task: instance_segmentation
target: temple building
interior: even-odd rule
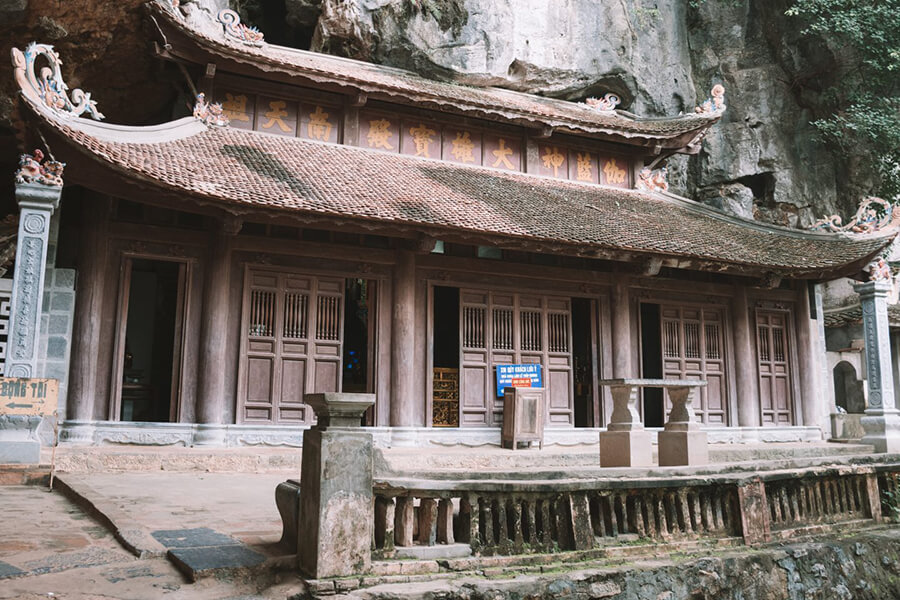
[[[897,232],[889,209],[869,231],[851,234],[799,231],[739,218],[667,192],[665,161],[674,154],[698,154],[705,134],[725,115],[725,89],[719,84],[695,111],[669,118],[642,118],[620,109],[615,92],[583,103],[433,81],[397,69],[272,45],[228,9],[213,16],[194,6],[158,0],[149,4],[158,59],[176,63],[198,95],[193,114],[156,126],[111,125],[99,120],[103,100],[65,87],[59,59],[50,46],[35,44],[12,54],[21,93],[19,116],[24,151],[41,150],[23,163],[18,270],[32,273],[18,293],[32,298],[30,329],[7,342],[6,376],[53,377],[61,381],[62,437],[66,442],[195,445],[299,444],[301,428],[314,418],[302,394],[333,391],[374,393],[377,402],[365,417],[379,444],[499,444],[503,405],[496,379],[497,365],[539,364],[548,443],[593,442],[610,420],[614,400],[600,381],[618,378],[705,380],[693,409],[713,442],[820,440],[830,429],[831,398],[817,283],[843,277],[868,279],[867,267],[889,247]],[[663,427],[671,403],[664,389],[644,388],[637,405],[645,427]],[[24,245],[23,227],[45,244]]]

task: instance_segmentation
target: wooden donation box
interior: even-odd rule
[[[506,387],[504,393],[503,418],[501,436],[501,446],[516,449],[519,442],[526,442],[531,443],[537,441],[542,450],[544,435],[544,388]]]

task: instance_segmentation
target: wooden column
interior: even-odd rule
[[[92,429],[88,422],[94,420],[95,400],[97,393],[98,360],[103,312],[103,291],[106,283],[108,252],[108,222],[111,206],[110,198],[84,198],[81,215],[82,235],[79,259],[69,386],[68,392],[66,422],[60,437],[70,443],[92,443]]]
[[[808,287],[805,282],[801,282],[801,289],[799,290],[796,310],[798,371],[800,388],[800,409],[802,416],[802,425],[811,426],[824,426],[816,416],[820,413],[817,375],[818,371],[816,359],[813,354],[814,348],[815,331],[811,317]]]
[[[226,350],[228,323],[228,300],[232,238],[240,230],[241,222],[234,218],[223,218],[217,222],[211,236],[205,271],[203,294],[198,367],[197,420],[200,425],[195,435],[194,445],[223,445],[225,434],[223,426],[225,407],[225,379],[229,363]]]
[[[755,350],[755,336],[753,320],[751,319],[746,287],[737,284],[734,290],[732,307],[733,311],[733,330],[735,349],[735,376],[737,400],[737,425],[741,427],[758,427],[760,423],[759,388],[757,360]]]
[[[628,287],[628,278],[619,274],[617,282],[613,286],[611,302],[613,366],[613,377],[617,379],[634,377],[632,370],[632,340],[630,298]]]
[[[391,387],[390,425],[396,427],[415,427],[415,379],[413,354],[415,345],[415,254],[410,250],[398,250],[397,261],[394,270],[392,306]]]

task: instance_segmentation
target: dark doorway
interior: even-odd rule
[[[641,303],[640,308],[641,338],[641,377],[647,379],[662,379],[663,375],[660,308],[659,304]],[[644,426],[649,427],[663,427],[665,421],[663,389],[659,388],[643,388],[643,410]]]
[[[131,260],[122,377],[121,401],[119,418],[124,421],[165,422],[176,420],[173,400],[177,391],[176,370],[176,331],[181,325],[181,299],[183,294],[184,264],[175,262],[141,259]]]
[[[573,361],[574,367],[574,427],[593,427],[597,421],[594,414],[595,405],[594,398],[595,363],[596,359],[593,346],[592,300],[583,298],[572,298]]]
[[[345,289],[342,391],[350,393],[366,393],[372,391],[370,355],[371,320],[373,300],[374,282],[362,279],[347,279]]]
[[[459,289],[454,287],[434,286],[433,327],[433,395],[432,422],[434,426],[459,427],[459,403],[460,317],[459,313],[460,307]]]

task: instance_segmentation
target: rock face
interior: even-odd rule
[[[670,115],[689,110],[706,98],[713,83],[724,83],[728,108],[722,122],[712,130],[699,157],[676,157],[668,163],[672,189],[737,214],[794,226],[806,226],[825,213],[851,212],[867,183],[858,165],[837,160],[815,139],[809,121],[817,116],[819,91],[838,73],[839,52],[823,42],[800,37],[801,24],[783,15],[789,0],[758,2],[751,0],[622,0],[614,3],[591,0],[401,0],[230,0],[247,22],[260,26],[271,42],[339,54],[414,70],[425,76],[474,85],[491,85],[575,100],[613,90],[623,98],[623,108],[645,116]],[[92,92],[111,122],[144,123],[168,120],[171,103],[185,82],[152,58],[147,41],[153,36],[138,0],[99,3],[86,1],[0,0],[0,34],[20,47],[33,39],[56,44],[64,57],[68,82]],[[12,133],[13,86],[7,62],[0,63],[0,136]],[[194,10],[218,11],[228,0],[182,0]],[[3,143],[0,166],[15,164],[14,143]],[[0,187],[0,209],[12,190]]]

